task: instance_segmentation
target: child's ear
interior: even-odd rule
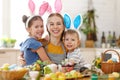
[[[29,27],[28,29],[27,27],[26,29],[29,34],[30,30]]]
[[[78,45],[80,48],[81,43],[80,39],[79,41],[78,39]]]

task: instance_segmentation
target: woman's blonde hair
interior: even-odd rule
[[[49,19],[54,16],[56,16],[60,17],[65,28],[63,16],[59,13],[51,13],[48,17],[47,22],[47,26],[49,22]],[[61,37],[61,41],[62,41],[64,32],[66,30],[63,30]],[[48,27],[47,30],[49,34],[50,35],[49,31],[48,31]]]

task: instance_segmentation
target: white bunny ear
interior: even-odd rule
[[[29,0],[28,5],[29,8],[32,14],[34,14],[35,8],[35,3],[31,0]]]
[[[56,0],[55,3],[54,7],[55,7],[56,12],[60,13],[58,12],[60,12],[62,8],[62,4],[61,0]]]
[[[74,26],[75,29],[79,29],[82,24],[82,16],[81,15],[77,15],[74,20],[73,22]]]
[[[70,15],[65,14],[64,17],[64,23],[66,28],[69,29],[71,26],[71,20],[69,16]]]

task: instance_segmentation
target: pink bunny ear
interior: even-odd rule
[[[41,15],[42,16],[46,11],[47,10],[49,5],[48,2],[45,2],[40,6],[39,11],[39,15]]]
[[[28,5],[31,12],[33,14],[35,9],[35,5],[33,1],[31,0],[29,0]]]
[[[50,5],[49,4],[47,11],[48,13],[52,13],[52,9]]]
[[[61,0],[56,0],[55,3],[55,8],[56,12],[60,12],[62,8],[62,4]]]

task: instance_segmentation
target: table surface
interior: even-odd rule
[[[86,78],[74,79],[66,79],[69,80],[91,80],[90,77],[86,77]],[[40,80],[44,80],[42,77]]]
[[[74,79],[66,79],[69,80],[92,80],[91,77],[84,77],[86,78]],[[108,78],[100,78],[97,80],[108,80]],[[119,78],[110,79],[113,80],[120,80],[120,76]],[[30,78],[28,79],[21,79],[24,80],[32,80]],[[40,79],[40,80],[44,80],[42,76]],[[94,80],[96,80],[95,78]]]

